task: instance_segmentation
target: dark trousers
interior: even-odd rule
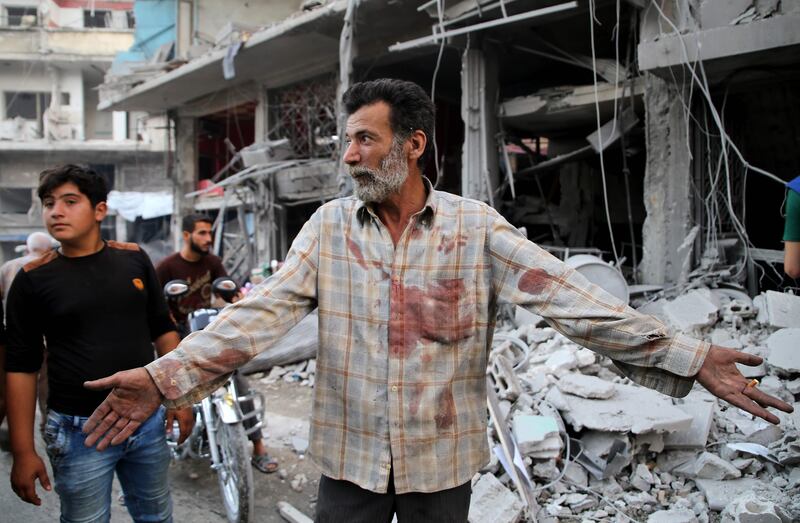
[[[368,491],[350,482],[342,480],[335,480],[323,475],[320,479],[315,519],[315,523],[390,523],[395,513],[399,523],[467,523],[471,493],[471,482],[453,488],[431,493],[416,493],[396,494],[392,474],[390,478],[387,493],[383,494]]]

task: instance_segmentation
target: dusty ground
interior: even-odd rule
[[[319,473],[309,460],[301,458],[292,448],[291,436],[307,438],[312,389],[296,384],[289,384],[282,381],[268,385],[252,379],[253,386],[265,394],[267,415],[266,440],[270,453],[280,461],[280,468],[286,471],[286,478],[282,480],[279,473],[264,475],[254,469],[255,491],[255,522],[284,522],[276,508],[277,501],[286,500],[308,516],[313,516]],[[170,474],[174,506],[174,518],[176,522],[190,521],[200,523],[226,521],[216,477],[206,460],[187,460],[172,463]],[[55,493],[46,493],[38,489],[44,504],[39,508],[18,500],[8,484],[12,461],[8,448],[8,430],[4,424],[0,432],[0,483],[0,505],[4,515],[11,515],[9,519],[0,516],[3,521],[23,521],[32,523],[57,521],[59,517],[59,502]],[[117,498],[121,488],[115,484],[112,504],[112,522],[130,521],[127,511]],[[289,482],[299,474],[305,474],[309,481],[299,493],[292,489]],[[41,440],[37,437],[37,447],[41,456],[45,456]]]

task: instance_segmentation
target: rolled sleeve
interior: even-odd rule
[[[709,344],[695,340],[683,335],[672,335],[664,325],[653,317],[642,314],[587,280],[584,276],[528,240],[503,218],[495,213],[489,245],[492,262],[493,285],[501,301],[517,304],[541,316],[556,330],[573,341],[611,359],[623,373],[637,383],[673,396],[685,395],[690,389],[708,351]]]

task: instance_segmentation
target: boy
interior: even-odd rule
[[[12,489],[26,502],[41,505],[34,483],[37,477],[46,491],[51,489],[45,465],[34,449],[33,428],[37,373],[41,365],[44,341],[48,351],[48,378],[50,391],[44,437],[54,476],[54,487],[61,501],[61,521],[109,521],[113,474],[116,470],[125,495],[126,507],[135,521],[172,521],[172,507],[167,478],[170,455],[165,438],[163,409],[157,410],[137,431],[137,437],[129,444],[101,454],[85,449],[81,427],[105,396],[83,388],[83,381],[153,361],[153,342],[160,356],[172,350],[179,340],[149,258],[136,244],[107,242],[101,238],[100,224],[107,212],[107,185],[97,173],[72,164],[42,172],[37,193],[43,204],[43,219],[50,234],[62,244],[59,250],[51,250],[24,266],[13,282],[8,297],[7,393],[15,399],[8,406],[9,429],[14,460],[11,476]],[[191,428],[191,408],[180,411],[181,437],[186,438]]]

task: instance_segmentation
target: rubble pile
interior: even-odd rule
[[[782,420],[776,427],[715,398],[698,385],[684,398],[675,399],[635,384],[620,374],[608,359],[574,343],[543,323],[539,317],[518,309],[514,320],[499,322],[487,371],[497,409],[492,414],[488,435],[493,454],[491,462],[474,477],[470,522],[514,523],[520,521],[554,522],[565,520],[587,521],[708,522],[786,522],[800,520],[800,404],[800,296],[768,292],[752,300],[739,289],[693,289],[674,298],[639,303],[639,310],[656,316],[675,329],[712,343],[762,356],[766,361],[758,367],[740,367],[746,377],[759,379],[761,389],[796,406],[794,415],[774,411]],[[312,359],[273,368],[259,380],[267,385],[281,380],[313,388],[316,361]],[[297,439],[290,443],[301,456],[308,441]]]
[[[698,385],[685,398],[674,399],[633,383],[618,372],[611,361],[572,342],[524,311],[498,327],[488,371],[499,403],[500,419],[493,418],[488,434],[494,453],[491,463],[474,478],[470,521],[516,522],[526,520],[553,522],[564,520],[676,522],[739,521],[786,522],[800,519],[800,414],[778,413],[782,423],[776,427],[717,399]],[[694,289],[674,298],[639,304],[641,311],[655,315],[675,329],[716,344],[762,356],[766,362],[758,367],[741,367],[746,376],[759,379],[761,389],[798,407],[800,384],[800,297],[770,291],[752,300],[740,289],[700,289]],[[509,430],[512,444],[504,446],[499,432]]]

